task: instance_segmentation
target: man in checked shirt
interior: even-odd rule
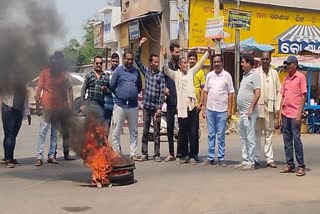
[[[85,77],[85,78],[81,91],[81,98],[82,104],[80,108],[83,113],[88,114],[90,110],[91,112],[95,112],[97,116],[103,120],[104,99],[105,95],[111,93],[108,88],[109,88],[109,80],[106,74],[103,72],[102,67],[103,64],[101,56],[95,56],[94,59],[94,71],[92,71],[88,74]],[[87,98],[86,96],[87,93]]]
[[[143,112],[144,127],[143,131],[142,144],[142,155],[140,160],[144,161],[148,160],[148,136],[151,120],[153,118],[154,130],[154,161],[161,162],[160,153],[160,125],[161,107],[164,101],[165,97],[165,77],[164,73],[159,70],[159,55],[151,54],[149,58],[149,68],[144,66],[141,61],[141,47],[147,40],[144,36],[140,41],[139,46],[136,52],[135,57],[135,61],[140,70],[145,77],[145,88],[143,104],[144,107]]]

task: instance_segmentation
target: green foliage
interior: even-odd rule
[[[96,20],[87,20],[83,26],[83,30],[85,31],[85,35],[82,43],[80,45],[80,42],[75,39],[71,39],[63,50],[66,59],[70,64],[79,66],[83,65],[90,64],[92,59],[95,55],[99,55],[104,56],[104,49],[98,49],[94,48],[93,24]]]

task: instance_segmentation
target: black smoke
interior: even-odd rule
[[[51,46],[55,42],[63,38],[64,34],[63,20],[57,11],[53,1],[45,0],[46,1],[34,0],[1,0],[0,3],[0,84],[0,93],[9,93],[16,87],[24,85],[38,75],[41,68],[47,66],[50,52]]]

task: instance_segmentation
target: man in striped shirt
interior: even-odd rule
[[[151,54],[149,58],[149,68],[144,66],[141,61],[141,48],[143,44],[148,40],[143,37],[140,41],[139,46],[136,52],[135,61],[138,66],[145,77],[145,88],[143,106],[144,106],[143,115],[144,125],[142,141],[142,153],[141,160],[143,161],[148,160],[148,136],[151,120],[153,118],[154,130],[154,161],[161,162],[160,155],[160,125],[161,107],[164,101],[165,97],[165,77],[164,73],[159,70],[159,55]]]

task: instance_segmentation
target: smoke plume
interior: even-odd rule
[[[40,69],[47,65],[48,61],[50,45],[54,43],[57,39],[62,39],[64,34],[62,22],[55,6],[52,1],[29,0],[25,1],[17,0],[1,0],[0,3],[0,83],[0,93],[9,93],[15,87],[23,85],[37,76],[38,76]]]

